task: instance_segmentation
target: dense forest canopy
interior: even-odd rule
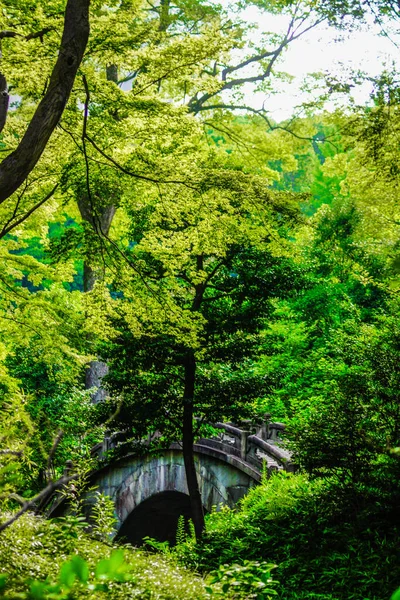
[[[216,569],[208,591],[194,574],[191,595],[189,579],[176,570],[165,578],[182,577],[181,593],[169,582],[160,597],[270,598],[276,592],[283,598],[384,600],[400,585],[396,545],[399,493],[399,342],[400,234],[397,64],[368,79],[371,95],[360,107],[351,96],[353,87],[367,78],[359,72],[337,78],[327,73],[314,75],[316,95],[287,121],[277,122],[269,111],[268,98],[290,78],[280,70],[284,54],[311,30],[329,26],[339,34],[373,19],[387,37],[398,28],[398,5],[391,2],[244,1],[221,4],[199,0],[114,0],[22,1],[2,0],[0,18],[0,407],[0,494],[2,505],[0,552],[38,531],[60,554],[61,583],[28,592],[29,580],[59,576],[42,553],[39,571],[28,574],[21,563],[13,576],[10,555],[3,554],[9,597],[83,597],[89,588],[94,597],[118,597],[119,584],[133,585],[127,574],[132,567],[117,551],[95,572],[95,543],[101,543],[109,554],[114,509],[100,496],[92,538],[83,531],[77,489],[83,489],[86,472],[97,467],[89,448],[113,432],[123,431],[123,442],[105,459],[112,461],[126,453],[158,452],[181,440],[195,536],[189,539],[182,528],[173,560],[205,572]],[[266,414],[286,425],[284,444],[291,452],[299,473],[265,480],[233,511],[224,510],[205,518],[195,469],[194,442],[217,422],[256,421]],[[55,489],[73,484],[70,516],[60,525],[30,520],[26,513],[41,512]],[[242,16],[247,7],[257,7],[260,19],[258,33]],[[269,33],[269,14],[285,18],[283,31]],[[283,583],[275,589],[270,569],[276,561]],[[89,569],[113,583],[88,583]],[[141,597],[152,597],[153,583],[136,575],[146,591]],[[261,109],[254,106],[251,94],[266,96]],[[61,567],[65,556],[81,554],[81,559]],[[219,565],[235,562],[236,576]],[[336,109],[331,108],[334,96],[342,98]],[[75,577],[82,587],[73,591]]]

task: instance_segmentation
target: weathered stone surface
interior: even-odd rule
[[[188,495],[182,451],[175,449],[171,449],[158,456],[127,457],[120,461],[102,469],[95,474],[91,482],[97,489],[113,498],[115,504],[118,530],[131,512],[143,502],[151,497],[164,492],[178,492]],[[204,452],[198,447],[195,457],[196,470],[198,475],[199,485],[204,507],[207,511],[211,511],[213,507],[225,504],[231,507],[253,486],[258,482],[259,474],[237,459],[233,461],[233,457],[224,455],[215,450]]]
[[[191,515],[181,444],[173,442],[169,449],[159,454],[140,457],[128,455],[92,473],[90,484],[113,499],[117,518],[116,534],[134,544],[140,544],[145,536],[174,543],[178,520],[182,515],[187,522]],[[220,432],[211,438],[200,439],[194,446],[196,468],[203,505],[207,512],[224,504],[231,507],[246,494],[249,489],[261,480],[263,471],[267,475],[273,470],[294,470],[290,455],[278,437],[285,428],[281,423],[263,423],[253,426],[246,422],[244,430],[232,424],[218,423],[213,425]],[[124,432],[116,432],[92,448],[92,454],[102,459],[110,449],[116,448],[124,436]],[[48,516],[58,516],[68,510],[65,502],[56,501],[48,512]],[[90,518],[90,507],[96,500],[96,495],[92,492],[86,495],[87,514]],[[261,435],[249,434],[253,430]]]
[[[98,360],[90,362],[86,371],[85,378],[85,383],[86,389],[93,389],[93,392],[91,396],[92,402],[96,404],[105,400],[107,396],[107,392],[102,386],[102,380],[108,373],[108,365],[101,361]]]

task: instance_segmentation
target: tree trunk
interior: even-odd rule
[[[7,82],[5,76],[0,72],[0,133],[4,127],[6,122],[9,105],[9,98]]]
[[[116,206],[112,202],[94,215],[92,203],[86,194],[78,198],[78,206],[82,219],[91,225],[99,235],[108,235],[116,210]],[[96,360],[90,362],[86,370],[85,379],[85,389],[96,388],[96,391],[91,395],[91,399],[94,404],[104,401],[107,396],[106,390],[102,386],[102,380],[109,372],[108,365],[104,362],[100,360]],[[84,292],[88,292],[92,290],[98,277],[89,260],[85,260],[83,271],[83,284]],[[106,77],[108,81],[112,81],[117,84],[118,80],[118,69],[116,65],[111,64],[106,67]]]
[[[65,13],[63,33],[59,50],[59,55],[50,78],[49,86],[43,98],[39,104],[17,149],[4,159],[0,166],[0,203],[4,202],[24,181],[39,160],[53,131],[59,122],[68,99],[87,44],[89,33],[89,0],[68,0]],[[6,116],[6,95],[3,95],[1,120],[5,122]]]
[[[116,208],[112,205],[104,208],[101,213],[94,216],[88,196],[81,196],[78,200],[78,206],[83,219],[94,227],[99,230],[99,235],[108,235],[108,234]],[[90,361],[86,370],[85,379],[85,389],[97,388],[91,396],[91,401],[95,404],[104,400],[107,395],[106,391],[102,386],[102,378],[108,374],[108,367],[106,363],[100,360]],[[89,260],[85,260],[83,271],[83,284],[84,292],[88,292],[92,290],[98,277]]]
[[[198,541],[201,537],[205,526],[203,507],[195,467],[193,446],[194,442],[193,421],[193,407],[196,367],[196,362],[193,352],[189,350],[185,364],[185,378],[183,424],[182,439],[186,479],[189,493],[191,509],[196,538]]]

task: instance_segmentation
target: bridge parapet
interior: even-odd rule
[[[276,423],[266,422],[256,425],[252,425],[250,421],[244,421],[244,429],[231,424],[221,423],[217,423],[212,426],[223,431],[218,436],[200,440],[199,444],[216,448],[235,456],[257,468],[260,472],[265,461],[268,470],[283,470],[294,471],[290,453],[279,445],[281,441],[280,435],[283,433],[285,426],[281,423]],[[257,432],[252,435],[252,431]]]
[[[236,457],[261,472],[265,465],[268,471],[281,470],[294,471],[290,453],[281,446],[281,437],[285,427],[282,423],[268,421],[269,415],[265,415],[266,419],[260,423],[254,424],[250,421],[244,421],[242,426],[237,426],[231,423],[216,423],[211,426],[221,431],[216,435],[198,440],[195,446],[212,449],[222,452],[228,456]],[[106,434],[103,441],[92,448],[92,455],[103,458],[107,452],[115,448],[124,441],[125,432],[117,432],[111,435]],[[157,438],[157,431],[153,436],[149,436],[143,443],[147,444]],[[170,446],[176,449],[177,442]]]
[[[232,507],[253,487],[262,480],[263,473],[269,473],[279,470],[293,471],[290,454],[283,446],[280,436],[285,427],[280,423],[265,423],[253,424],[247,420],[238,426],[231,423],[216,423],[210,436],[196,441],[194,445],[194,461],[203,505],[208,512],[216,506],[225,505]],[[125,535],[131,526],[130,516],[140,504],[164,494],[179,493],[181,498],[188,495],[184,461],[181,444],[176,442],[157,453],[144,451],[141,455],[131,452],[120,452],[118,456],[107,456],[107,452],[126,440],[127,432],[118,432],[111,435],[105,435],[104,440],[92,449],[92,453],[101,459],[99,467],[90,474],[89,485],[113,499],[117,518],[117,529],[122,531],[121,535]],[[63,515],[67,508],[65,498],[61,496],[52,505],[48,512],[49,516]],[[89,491],[85,498],[88,514],[96,498]],[[146,440],[142,440],[143,445],[151,443],[160,434],[156,432]],[[153,517],[150,510],[149,516],[150,522]]]

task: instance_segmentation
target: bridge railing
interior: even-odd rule
[[[282,469],[293,472],[294,467],[290,459],[290,453],[281,446],[283,432],[285,428],[284,424],[276,422],[270,422],[266,419],[260,423],[254,424],[250,421],[243,421],[240,427],[230,423],[216,423],[211,426],[221,431],[216,436],[199,439],[197,445],[214,449],[236,457],[254,466],[261,471],[265,462],[269,471]],[[106,432],[104,439],[90,450],[93,456],[103,458],[106,452],[115,448],[124,440],[125,432],[117,432],[111,435]],[[149,436],[148,440],[143,441],[150,443],[155,436]]]
[[[199,439],[199,444],[214,448],[237,457],[246,462],[251,464],[261,470],[265,461],[268,470],[276,470],[283,469],[289,471],[293,471],[294,467],[290,459],[290,453],[279,445],[282,434],[285,428],[285,424],[265,421],[259,424],[252,424],[251,421],[244,421],[242,428],[232,424],[222,423],[213,424],[213,427],[222,430],[216,437]]]
[[[108,451],[113,449],[117,447],[121,442],[125,441],[124,439],[126,432],[122,431],[118,431],[112,434],[106,430],[103,440],[95,445],[91,449],[91,455],[95,457],[102,458]]]

